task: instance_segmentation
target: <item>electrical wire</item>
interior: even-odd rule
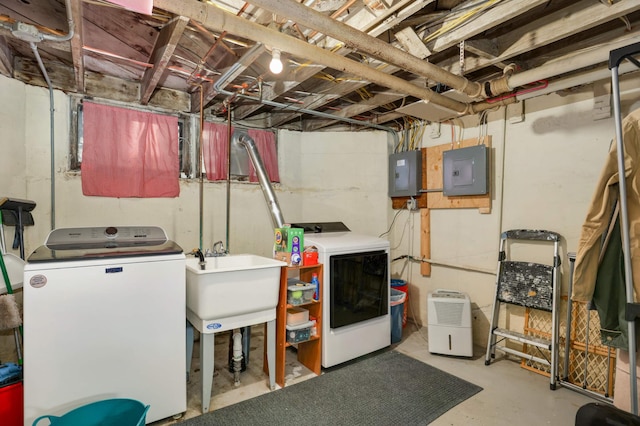
[[[472,9],[466,12],[462,15],[445,24],[440,28],[423,39],[423,42],[426,43],[466,23],[477,16],[481,12],[499,2],[503,0],[488,0],[488,1],[479,6]]]
[[[400,212],[404,211],[404,207],[406,207],[407,205],[405,202],[405,206],[403,206],[403,208],[398,210],[394,216],[394,217],[391,224],[388,229],[388,230],[378,236],[378,238],[380,238],[387,234],[391,231],[396,220]]]

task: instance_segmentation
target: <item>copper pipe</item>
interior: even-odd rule
[[[192,73],[187,79],[187,83],[188,85],[196,72],[199,73],[209,57],[220,43],[229,53],[234,54],[225,44],[220,42],[227,36],[227,31],[223,31],[218,37],[207,52],[201,59],[198,65],[194,69]],[[236,16],[240,16],[245,11],[249,4],[245,2],[241,9],[238,12]],[[198,23],[194,21],[192,21],[194,25],[202,31],[208,33],[209,31]]]

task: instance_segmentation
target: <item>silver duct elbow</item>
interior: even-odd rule
[[[260,184],[272,217],[274,228],[280,228],[284,226],[284,219],[274,191],[254,141],[246,132],[235,130],[232,137],[232,143],[236,142],[245,148],[254,167]]]

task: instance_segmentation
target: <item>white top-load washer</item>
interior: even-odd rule
[[[34,251],[28,259],[24,272],[24,402],[25,425],[31,425],[34,419],[43,414],[61,415],[75,408],[101,399],[130,398],[151,406],[145,419],[150,422],[186,412],[185,254],[177,244],[169,240],[162,228],[141,226],[56,229],[50,233],[45,244]]]
[[[389,346],[391,342],[391,324],[389,299],[390,277],[389,241],[377,237],[351,232],[342,222],[329,222],[327,223],[304,223],[291,225],[305,229],[304,240],[305,247],[314,246],[318,249],[319,262],[323,264],[323,313],[322,342],[322,366],[330,367]]]

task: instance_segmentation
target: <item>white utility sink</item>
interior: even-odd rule
[[[205,324],[201,325],[211,332],[224,331],[239,327],[239,322],[245,323],[253,319],[257,321],[261,315],[276,309],[278,302],[281,267],[287,263],[270,258],[249,254],[239,254],[205,258],[206,268],[202,270],[197,257],[186,259],[186,293],[187,313],[190,320],[204,320]],[[197,318],[192,318],[194,314]]]
[[[217,257],[206,257],[205,270],[201,269],[198,258],[188,258],[186,262],[186,312],[188,321],[200,332],[201,388],[201,400],[203,414],[209,411],[214,369],[214,339],[215,333],[262,323],[267,323],[267,361],[270,389],[275,390],[275,372],[276,326],[276,312],[279,296],[281,266],[286,266],[286,262],[250,254],[240,254]]]
[[[14,291],[18,288],[21,288],[23,284],[23,279],[25,262],[21,258],[10,253],[7,253],[3,255],[0,253],[3,258],[8,274],[11,286]],[[0,294],[3,294],[7,292],[7,290],[4,279],[0,273]]]

